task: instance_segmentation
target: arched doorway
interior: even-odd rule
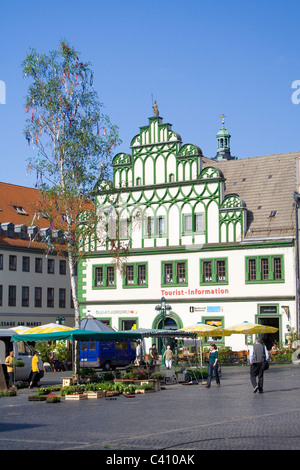
[[[179,316],[174,312],[172,311],[165,317],[164,322],[160,314],[156,316],[153,322],[152,328],[154,329],[177,330],[183,327],[183,324]],[[165,349],[169,344],[173,352],[177,345],[177,339],[170,337],[164,338],[158,338],[154,341],[160,355],[164,345]]]

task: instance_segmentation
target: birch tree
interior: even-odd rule
[[[50,235],[43,240],[48,250],[53,249],[68,260],[75,314],[75,327],[79,327],[80,315],[74,271],[80,253],[79,240],[94,235],[97,222],[97,217],[92,204],[99,181],[108,177],[113,148],[120,143],[116,126],[112,125],[108,116],[103,113],[103,104],[99,102],[98,96],[93,86],[93,74],[90,63],[84,62],[74,48],[65,41],[61,41],[58,49],[42,55],[32,48],[22,64],[24,75],[30,82],[25,102],[27,117],[24,132],[29,145],[32,147],[31,156],[28,160],[28,169],[36,174],[36,186],[41,192],[40,213],[49,220],[51,232],[57,235],[56,242],[60,236],[62,243],[56,243]],[[81,231],[81,238],[77,235]],[[85,214],[83,223],[82,214]]]

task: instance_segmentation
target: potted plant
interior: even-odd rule
[[[13,365],[16,367],[23,367],[25,366],[25,362],[21,360],[14,360]]]
[[[56,403],[60,402],[60,398],[62,398],[58,395],[52,394],[51,393],[46,396],[46,402],[49,403]]]

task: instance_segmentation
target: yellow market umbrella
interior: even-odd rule
[[[213,326],[199,322],[191,326],[187,326],[180,329],[179,331],[193,332],[197,334],[197,336],[228,336],[232,334],[226,329],[217,326]]]
[[[200,350],[201,368],[203,363],[202,354],[202,344],[201,337],[204,336],[228,336],[232,334],[227,330],[227,329],[198,322],[198,323],[194,324],[194,325],[181,328],[179,331],[193,332],[197,334],[198,337],[200,337]]]
[[[250,323],[246,321],[244,322],[227,328],[227,330],[232,334],[247,334],[251,335],[255,334],[272,333],[276,333],[278,330],[278,328],[272,327],[267,325],[251,323]]]
[[[46,333],[61,332],[69,330],[74,330],[74,328],[68,327],[64,325],[54,323],[50,323],[50,324],[43,325],[31,328],[26,331],[18,333],[21,334],[41,334]]]

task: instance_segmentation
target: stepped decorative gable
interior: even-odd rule
[[[170,124],[164,123],[162,117],[154,116],[149,119],[149,125],[140,128],[140,133],[131,140],[132,156],[121,152],[115,156],[113,161],[114,173],[114,187],[117,188],[121,187],[146,186],[184,181],[196,179],[201,170],[201,160],[202,152],[200,148],[191,144],[182,145],[182,141],[180,135],[173,131]]]

